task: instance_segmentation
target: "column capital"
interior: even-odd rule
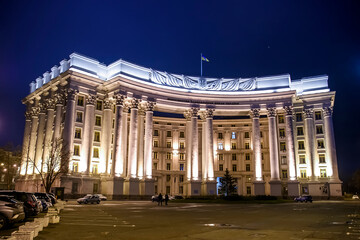
[[[110,109],[111,110],[113,103],[110,98],[106,98],[103,100],[104,108],[105,109]]]
[[[275,107],[270,107],[268,108],[267,109],[267,116],[270,117],[276,117],[277,112]]]
[[[40,108],[39,113],[45,114],[45,113],[47,109],[46,102],[42,102],[44,103],[39,103],[39,110]]]
[[[28,121],[32,120],[31,119],[31,115],[30,111],[26,111],[24,115],[25,115],[25,119]]]
[[[40,107],[38,106],[34,107],[33,106],[30,110],[30,113],[31,117],[37,117],[40,112]]]
[[[54,99],[56,103],[56,105],[64,105],[65,98],[63,92],[57,92],[56,94],[55,92]]]
[[[191,114],[189,109],[188,109],[184,111],[184,116],[187,121],[190,121],[191,119]]]
[[[116,94],[114,97],[116,102],[116,106],[124,106],[125,98],[125,96],[121,94]]]
[[[148,101],[144,104],[145,110],[146,111],[153,111],[156,104],[157,103]]]
[[[190,109],[190,113],[191,117],[197,117],[198,115],[199,108],[193,107]]]
[[[55,99],[51,98],[48,98],[44,103],[46,109],[54,109],[55,107]]]
[[[309,118],[313,118],[313,108],[308,108],[303,110],[303,114],[305,119]]]
[[[95,105],[97,98],[97,96],[92,94],[88,94],[90,95],[86,98],[86,105]]]
[[[207,108],[205,112],[206,119],[207,118],[213,118],[213,114],[215,110],[216,109],[208,108]]]
[[[139,107],[140,100],[139,99],[131,98],[133,99],[129,100],[129,104],[130,108],[135,109]]]
[[[293,110],[293,106],[284,106],[284,108],[286,116],[293,116],[294,112]]]
[[[79,92],[80,91],[70,88],[69,88],[66,93],[68,101],[69,100],[75,100],[76,97]]]
[[[323,110],[323,113],[324,117],[331,117],[333,114],[333,107],[325,107],[321,110]]]
[[[253,118],[259,118],[260,116],[260,108],[252,108],[250,111],[250,116]]]

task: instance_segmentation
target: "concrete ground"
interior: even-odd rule
[[[256,204],[214,204],[180,203],[170,202],[168,206],[158,206],[157,203],[136,201],[105,201],[98,205],[80,205],[73,201],[69,201],[61,214],[61,220],[59,224],[52,225],[44,229],[36,239],[40,240],[47,239],[51,240],[78,239],[124,239],[128,240],[155,239],[191,240],[266,239],[360,239],[360,201],[316,201],[312,203]]]

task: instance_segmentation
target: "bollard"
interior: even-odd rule
[[[33,236],[34,237],[38,236],[38,234],[40,230],[40,226],[37,224],[26,223],[26,224],[19,227],[19,232],[25,232],[32,231],[34,233]]]
[[[18,240],[33,240],[34,236],[34,231],[16,231],[11,234],[11,237],[15,237]]]

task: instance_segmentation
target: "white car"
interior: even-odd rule
[[[352,199],[356,200],[354,199],[359,200],[359,196],[358,195],[354,195],[353,194]]]
[[[85,196],[94,196],[92,195],[99,197],[100,200],[102,201],[106,201],[107,199],[107,197],[101,194],[88,194]]]

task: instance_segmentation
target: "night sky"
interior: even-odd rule
[[[214,77],[254,77],[289,73],[293,79],[324,74],[328,74],[330,90],[336,91],[334,114],[334,121],[340,176],[343,180],[360,166],[359,152],[360,148],[360,106],[358,102],[360,91],[360,1],[233,1],[113,1],[88,1],[0,1],[0,146],[12,141],[15,145],[22,144],[25,107],[20,102],[29,92],[29,83],[74,52],[86,55],[108,64],[120,58],[142,66],[169,72],[196,76],[200,75],[200,52],[209,59],[211,63],[204,63],[204,75]]]

